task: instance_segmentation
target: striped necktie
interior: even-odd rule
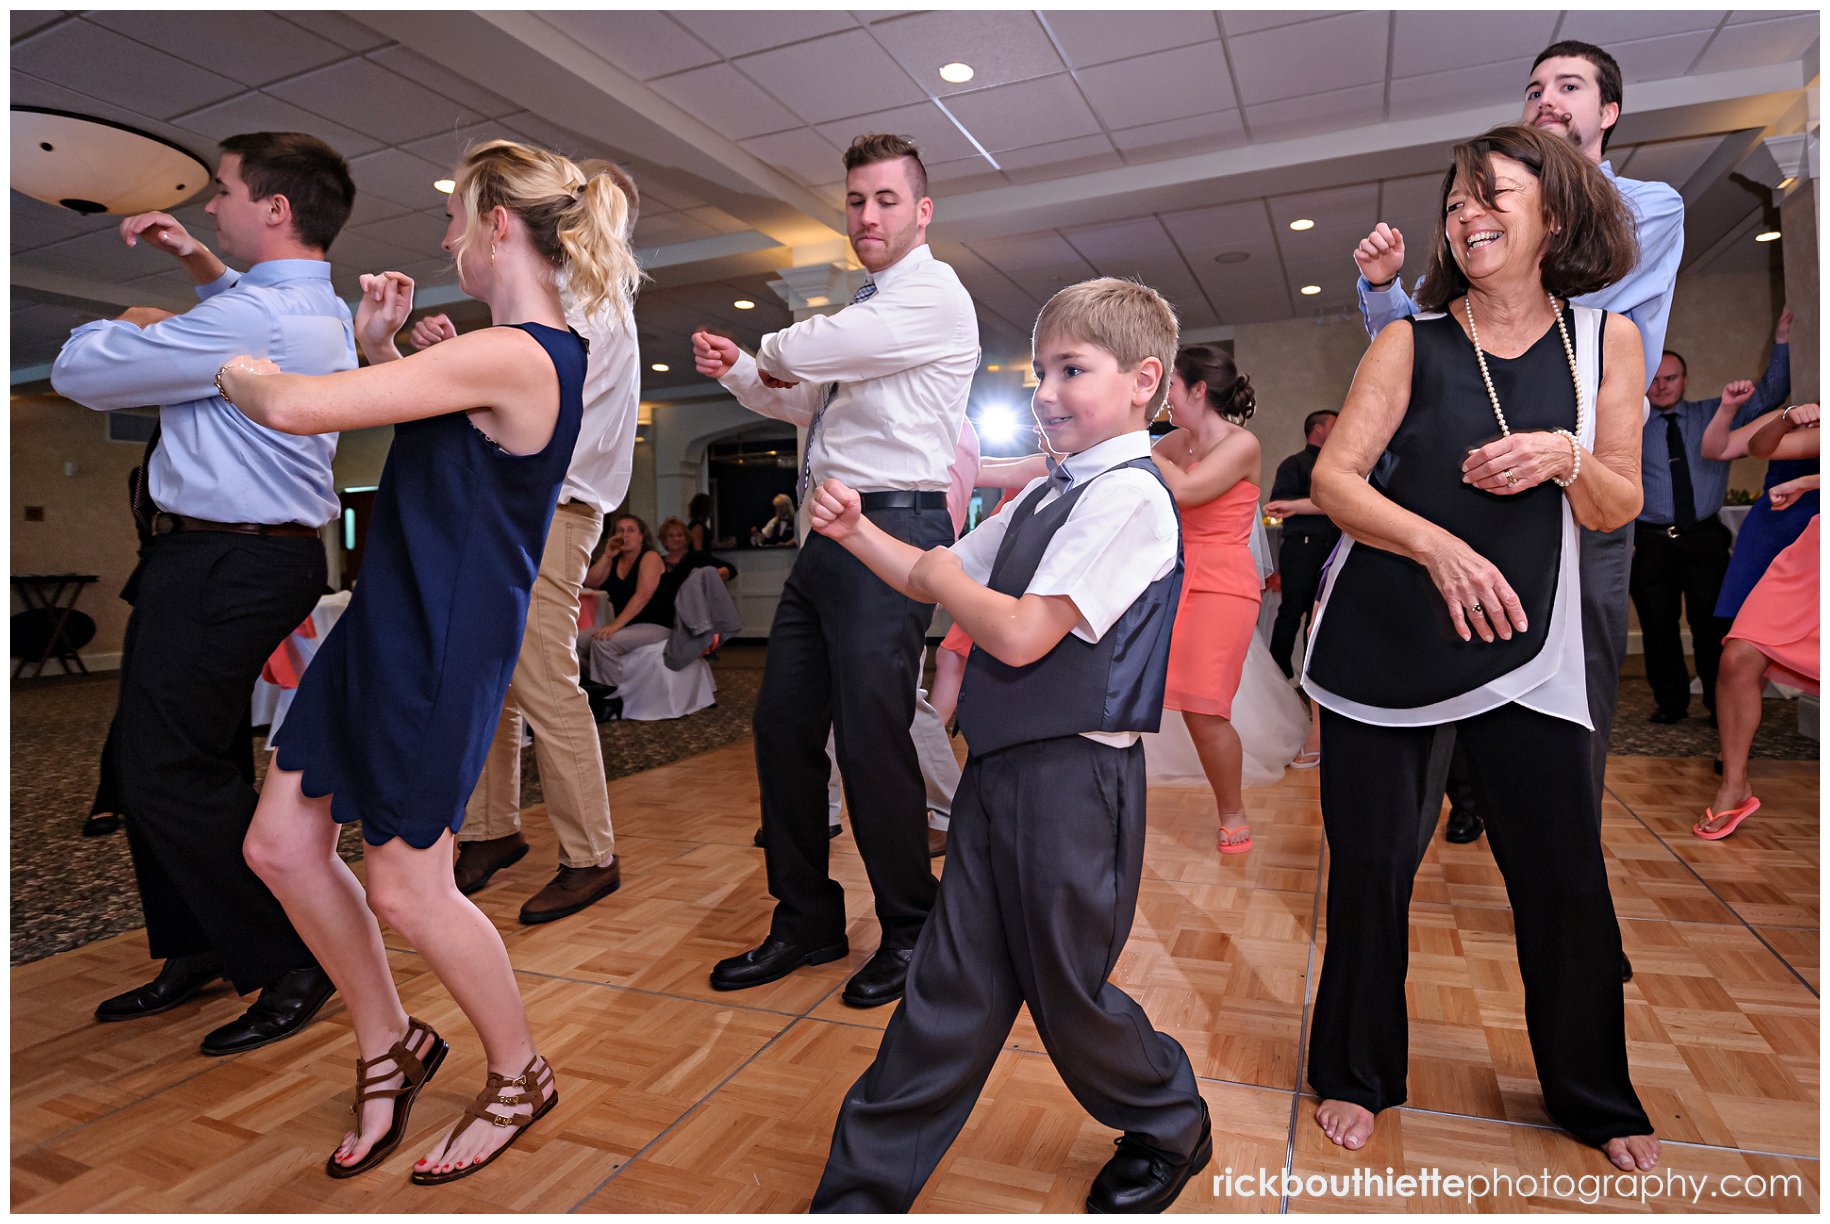
[[[837,393],[839,382],[827,384],[821,405],[809,423],[803,465],[796,488],[796,504],[804,504],[811,477],[811,456],[814,442],[822,419]],[[869,299],[878,292],[875,282],[867,281],[854,295],[850,302],[854,305]]]

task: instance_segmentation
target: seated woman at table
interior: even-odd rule
[[[632,513],[615,517],[604,552],[586,573],[584,588],[603,590],[607,598],[612,619],[580,633],[579,648],[584,660],[584,677],[597,684],[614,688],[620,681],[620,662],[627,653],[644,645],[665,642],[672,628],[671,606],[664,621],[653,604],[667,568],[645,521]]]

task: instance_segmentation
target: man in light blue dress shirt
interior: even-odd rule
[[[258,426],[218,394],[214,379],[223,362],[243,352],[272,358],[285,371],[318,375],[355,367],[351,313],[332,289],[326,251],[348,216],[355,191],[344,159],[321,140],[298,133],[256,133],[226,140],[207,211],[215,220],[222,254],[250,264],[238,275],[164,212],[129,216],[119,227],[128,248],[146,243],[175,257],[196,283],[199,304],[180,315],[144,306],[75,329],[52,368],[57,392],[99,412],[157,403],[161,426],[147,467],[155,533],[134,578],[138,588],[123,647],[119,704],[119,782],[152,956],[166,962],[155,981],[102,1002],[97,1021],[127,1020],[168,1010],[225,976],[239,993],[262,992],[248,1012],[204,1037],[204,1054],[228,1054],[278,1041],[308,1023],[334,989],[277,902],[244,862],[241,847],[257,801],[233,749],[265,660],[308,615],[326,586],[326,558],[318,532],[339,511],[330,474],[336,435],[293,437]]]
[[[1622,111],[1623,86],[1619,65],[1603,48],[1569,39],[1548,46],[1537,58],[1527,85],[1521,122],[1562,133],[1587,156],[1620,191],[1636,217],[1640,259],[1628,276],[1600,291],[1574,299],[1575,303],[1624,314],[1638,326],[1646,356],[1646,378],[1649,383],[1662,351],[1676,275],[1682,258],[1684,201],[1669,184],[1620,178],[1603,156]],[[1613,532],[1581,531],[1580,565],[1584,651],[1592,719],[1596,728],[1589,761],[1599,795],[1626,647],[1628,591],[1633,526],[1629,524]],[[1354,252],[1361,274],[1357,287],[1362,314],[1370,335],[1419,308],[1397,281],[1404,257],[1403,235],[1381,222]],[[1457,797],[1451,828],[1456,841],[1478,838],[1481,824],[1464,799]],[[1425,796],[1426,838],[1435,821],[1441,797]],[[1454,834],[1456,819],[1463,820],[1461,835]]]

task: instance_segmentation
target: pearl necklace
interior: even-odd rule
[[[1495,416],[1503,437],[1511,437],[1511,431],[1505,418],[1482,350],[1472,309],[1472,299],[1470,294],[1464,296],[1464,305],[1471,338],[1482,378]],[[1547,294],[1555,318],[1570,371],[1576,399],[1577,415],[1577,434],[1581,435],[1586,429],[1584,394],[1571,340],[1555,296]]]

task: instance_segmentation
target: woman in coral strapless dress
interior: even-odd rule
[[[1261,466],[1258,440],[1238,423],[1252,416],[1256,398],[1247,378],[1237,372],[1231,354],[1215,344],[1196,344],[1179,350],[1169,379],[1168,404],[1175,429],[1156,445],[1153,456],[1177,502],[1183,529],[1184,577],[1169,655],[1165,708],[1181,711],[1216,799],[1219,816],[1218,849],[1223,853],[1243,853],[1253,842],[1242,796],[1242,755],[1239,737],[1231,724],[1232,705],[1259,612],[1261,585],[1248,542],[1260,492],[1253,479]]]

